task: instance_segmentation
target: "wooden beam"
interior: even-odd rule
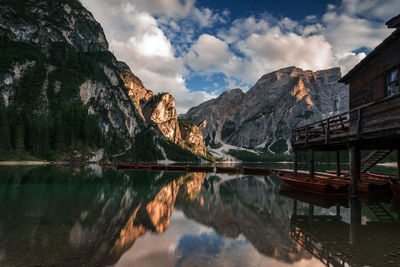
[[[355,146],[351,146],[349,149],[350,169],[351,178],[350,189],[350,197],[352,198],[356,198],[357,196],[357,184],[360,179],[361,159],[361,153],[359,148]]]
[[[397,161],[398,173],[398,177],[400,180],[400,149],[397,149],[396,153],[397,155]]]
[[[310,178],[314,178],[315,172],[315,168],[314,155],[314,151],[311,149],[308,150],[309,166],[309,176]]]
[[[297,150],[292,151],[294,152],[294,175],[297,176],[298,170],[298,155]]]
[[[341,171],[340,160],[340,151],[336,151],[336,175],[339,176],[341,175]]]

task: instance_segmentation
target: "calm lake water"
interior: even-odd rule
[[[276,176],[254,176],[195,173],[180,173],[121,171],[92,166],[79,168],[47,166],[41,167],[0,167],[0,266],[327,266],[400,266],[400,242],[399,201],[395,199],[352,201],[337,201],[281,189]],[[320,165],[318,169],[334,169],[333,165]],[[271,167],[279,167],[283,164],[275,164]],[[390,173],[396,170],[387,169]]]

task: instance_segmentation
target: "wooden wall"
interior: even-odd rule
[[[375,104],[369,107],[361,109],[360,116],[361,116],[360,129],[360,134],[370,132],[386,130],[396,128],[400,129],[400,96],[393,96]],[[350,114],[350,134],[357,134],[358,120],[358,113],[359,112],[355,111]]]
[[[385,97],[385,72],[390,69],[400,64],[400,33],[396,33],[389,37],[395,39],[377,53],[368,63],[363,66],[361,70],[352,77],[349,86],[350,110],[357,107]]]

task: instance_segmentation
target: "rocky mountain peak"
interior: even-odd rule
[[[28,149],[33,155],[45,157],[50,148],[56,150],[82,143],[89,146],[87,150],[110,159],[120,159],[149,161],[165,159],[182,160],[198,158],[165,141],[170,141],[187,150],[194,151],[198,150],[193,140],[202,139],[201,135],[194,138],[196,131],[188,131],[187,137],[192,140],[182,140],[173,97],[169,94],[154,95],[152,91],[146,89],[142,81],[132,73],[128,65],[117,60],[108,49],[108,44],[102,28],[89,11],[84,8],[78,0],[5,0],[0,2],[0,49],[5,53],[0,53],[0,111],[18,110],[15,119],[18,125],[20,144],[18,149]],[[31,132],[48,138],[32,145],[32,138],[28,137]],[[16,131],[12,128],[3,140],[14,140]],[[0,128],[5,124],[9,128],[16,126],[6,120],[0,119]],[[17,148],[8,142],[3,146],[10,151]],[[199,149],[202,156],[206,156],[204,144]],[[40,127],[36,127],[28,121],[40,121]],[[3,145],[0,138],[0,150]],[[71,134],[70,127],[75,131]]]
[[[182,118],[190,119],[202,126],[202,132],[206,140],[207,145],[216,146],[221,142],[240,147],[253,148],[265,148],[272,151],[270,147],[280,147],[281,152],[287,150],[290,143],[291,130],[296,127],[322,118],[331,115],[335,112],[345,111],[348,107],[348,90],[346,86],[337,82],[341,77],[340,68],[335,68],[317,71],[305,70],[292,66],[263,75],[250,90],[245,93],[236,91],[236,95],[230,90],[222,94],[216,99],[210,100],[190,109]]]
[[[48,46],[51,42],[66,42],[81,51],[104,51],[108,50],[108,43],[101,25],[96,21],[91,13],[83,7],[78,0],[54,0],[50,1],[44,0],[28,0],[24,1],[18,0],[5,0],[0,5],[0,31],[6,32],[6,34],[11,40],[25,42],[44,47]]]

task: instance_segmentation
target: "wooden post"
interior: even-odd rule
[[[341,174],[340,159],[340,151],[336,151],[336,175],[339,177]]]
[[[351,180],[350,187],[350,197],[352,198],[356,198],[357,194],[357,184],[360,178],[360,174],[361,156],[360,150],[359,148],[355,146],[351,146],[349,149],[350,167]]]
[[[361,224],[361,204],[358,200],[354,199],[350,199],[350,224],[349,243],[351,244],[355,244],[359,239],[360,232],[359,234],[359,232]]]
[[[298,157],[297,150],[295,149],[293,150],[294,154],[294,167],[293,171],[295,176],[297,176],[298,172]]]
[[[397,156],[397,160],[398,174],[398,178],[400,178],[400,149],[397,149],[397,154],[396,152]]]
[[[308,220],[308,224],[311,225],[313,221],[314,213],[314,205],[309,204],[308,214],[307,218]]]
[[[314,156],[314,151],[311,149],[308,150],[309,166],[309,176],[310,178],[314,178],[315,169]]]
[[[327,119],[326,122],[325,137],[325,144],[328,144],[329,142],[330,128],[329,119]]]

